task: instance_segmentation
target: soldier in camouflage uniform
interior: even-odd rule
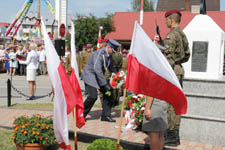
[[[123,59],[122,62],[122,66],[121,70],[125,72],[127,72],[128,66],[128,60],[127,53],[128,55],[128,50],[124,49],[122,52]]]
[[[120,51],[120,47],[119,46],[117,53],[114,53],[112,56],[112,64],[113,68],[117,71],[115,72],[119,72],[121,70],[122,66],[123,57],[122,56]],[[112,95],[111,99],[112,98],[114,102],[114,106],[119,105],[120,95],[120,89],[113,89],[112,91]]]
[[[174,71],[182,87],[182,85],[184,77],[184,70],[182,64],[183,63],[187,62],[190,56],[190,51],[188,46],[188,42],[186,37],[182,30],[181,30],[179,26],[182,14],[181,14],[179,10],[173,10],[166,12],[165,16],[166,18],[166,23],[170,31],[167,35],[164,40],[164,45],[165,49],[163,52]],[[180,120],[180,116],[176,115],[172,105],[169,105],[168,110],[168,120],[169,128],[167,132],[167,138],[165,141],[165,145],[172,146],[176,146],[180,144],[179,132]]]
[[[81,74],[85,66],[88,62],[88,61],[91,56],[93,51],[92,50],[92,44],[87,44],[87,50],[86,51],[81,53]]]
[[[80,52],[77,46],[76,48],[76,56],[77,62],[79,73],[80,75],[81,73],[81,57]]]
[[[69,77],[72,71],[71,62],[71,54],[72,53],[68,54],[65,64],[65,68],[67,75],[68,73]]]

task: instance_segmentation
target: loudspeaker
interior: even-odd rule
[[[59,56],[65,56],[65,40],[58,39],[60,40],[55,40],[55,48]]]

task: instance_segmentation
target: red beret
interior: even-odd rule
[[[180,14],[178,15],[182,16],[181,12],[179,10],[175,9],[171,10],[170,10],[165,13],[165,17],[167,17],[175,13]]]
[[[107,43],[109,41],[105,39],[101,39],[100,42],[101,43]]]
[[[87,44],[86,48],[87,47],[88,48],[92,48],[92,44]]]
[[[127,54],[129,51],[125,49],[121,51],[123,52],[121,53]]]

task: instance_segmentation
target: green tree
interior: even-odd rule
[[[144,11],[154,11],[153,2],[150,0],[151,1],[147,0],[144,0]],[[132,10],[135,11],[140,11],[141,5],[141,0],[132,0],[131,4],[132,6]]]
[[[79,49],[81,49],[83,45],[89,44],[93,44],[94,48],[96,48],[98,38],[99,26],[103,26],[103,29],[101,33],[103,39],[107,33],[114,31],[113,21],[112,20],[113,15],[111,14],[107,14],[106,17],[100,18],[95,17],[94,15],[90,14],[89,16],[77,15],[77,19],[74,21],[75,27],[75,42]],[[70,36],[69,36],[65,39],[67,39],[67,45],[70,45]]]

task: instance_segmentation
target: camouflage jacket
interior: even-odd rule
[[[92,54],[92,52],[85,52],[81,54],[81,60],[80,58],[81,68],[81,73],[82,71],[87,63],[88,63],[88,61]]]
[[[123,59],[121,54],[118,52],[113,54],[112,55],[112,66],[114,70],[114,71],[119,72],[122,66],[122,59]],[[110,70],[106,70],[105,74],[105,78],[108,80],[110,80],[111,74],[112,73],[108,71]]]
[[[185,34],[183,32],[180,28],[181,27],[176,27],[169,32],[165,38],[164,41],[165,51],[164,49],[163,53],[174,70],[174,71],[176,74],[177,75],[184,75],[184,70],[181,64],[187,62],[189,59],[190,55],[190,51],[188,45],[188,41]]]
[[[122,67],[121,70],[126,71],[127,71],[128,67],[128,57],[126,56],[127,57],[123,57]]]

